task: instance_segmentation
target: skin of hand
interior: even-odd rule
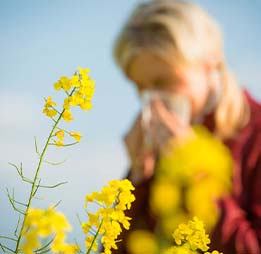
[[[156,158],[159,153],[164,150],[168,143],[168,141],[175,137],[182,139],[182,138],[192,134],[193,132],[190,126],[184,123],[180,120],[178,116],[167,110],[164,104],[161,100],[156,100],[151,104],[152,114],[150,129],[151,138],[154,140],[154,147],[149,147],[145,144],[145,140],[144,135],[146,130],[142,127],[141,118],[141,114],[139,114],[134,123],[127,134],[124,139],[131,162],[132,166],[132,177],[134,182],[138,182],[144,179],[150,178],[153,175],[155,166]],[[166,130],[168,130],[166,135],[162,138],[157,130],[159,125]]]

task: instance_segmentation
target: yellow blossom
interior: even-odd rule
[[[81,135],[79,132],[70,132],[70,136],[71,136],[78,142],[80,142],[82,136]]]
[[[86,111],[84,110],[88,110],[92,109],[92,104],[90,100],[85,99],[80,105],[80,106],[82,109],[82,110]]]
[[[86,76],[90,71],[90,69],[88,68],[83,68],[79,66],[78,69],[80,73],[81,76]]]
[[[63,120],[68,122],[74,119],[71,112],[70,107],[74,106],[79,106],[83,111],[90,110],[92,106],[91,100],[94,94],[95,89],[94,82],[88,74],[90,69],[86,69],[79,67],[78,69],[71,78],[65,77],[67,76],[62,76],[54,85],[54,90],[64,90],[67,97],[65,98],[62,106],[63,108],[62,112],[63,112],[62,116]],[[54,108],[56,104],[49,95],[44,106],[43,113],[49,117],[53,117],[57,115],[58,111]],[[79,139],[79,137],[76,138]]]
[[[64,131],[62,130],[58,130],[55,134],[55,135],[59,140],[63,140],[65,135]]]
[[[56,110],[47,108],[46,107],[43,109],[43,113],[47,115],[48,117],[52,117],[56,116],[57,113]]]
[[[121,181],[118,180],[110,181],[107,186],[104,186],[100,192],[95,192],[86,196],[86,205],[90,202],[95,202],[101,206],[95,213],[88,213],[89,221],[82,223],[82,229],[86,236],[86,243],[89,248],[91,248],[90,241],[94,238],[88,238],[89,234],[95,230],[97,235],[101,236],[101,242],[104,248],[104,253],[108,254],[111,253],[111,249],[117,249],[116,241],[122,230],[121,227],[123,227],[128,230],[130,225],[129,220],[131,219],[125,215],[124,211],[130,208],[131,203],[134,201],[134,196],[130,193],[134,188],[130,182],[130,181],[125,179]],[[98,239],[94,239],[96,241]]]
[[[98,249],[98,245],[96,240],[95,242],[94,236],[87,236],[85,239],[85,244],[87,249],[91,249],[90,248],[94,251],[97,251]]]
[[[62,117],[65,121],[69,122],[69,121],[73,120],[72,114],[70,110],[65,110],[62,115]]]
[[[173,213],[180,205],[180,199],[181,197],[180,190],[177,185],[176,185],[166,177],[165,177],[154,181],[154,182],[151,189],[150,206],[152,210],[156,215],[165,216],[168,214]]]
[[[44,109],[43,108],[43,113],[49,117],[54,117],[57,113],[55,109],[54,110],[54,106],[56,106],[56,102],[52,101],[52,97],[50,96],[48,96],[45,102]]]
[[[78,249],[77,245],[65,243],[66,233],[72,229],[70,225],[63,214],[55,211],[53,207],[51,207],[46,210],[30,208],[26,217],[22,234],[23,238],[23,244],[21,248],[25,254],[32,254],[36,248],[41,248],[41,238],[53,237],[53,241],[51,245],[51,250],[55,253],[76,253]]]
[[[54,141],[56,146],[61,147],[59,146],[64,146],[64,144],[62,140],[56,140]]]
[[[228,149],[221,141],[202,126],[194,126],[193,128],[195,135],[181,142],[170,143],[170,146],[160,154],[155,176],[150,189],[150,198],[149,202],[152,212],[158,217],[157,232],[160,238],[164,238],[170,245],[169,233],[172,227],[183,222],[185,218],[190,218],[196,216],[204,221],[207,232],[210,232],[216,224],[220,215],[220,211],[215,201],[230,193],[232,182],[231,183],[233,164],[232,158]],[[168,223],[168,221],[173,221],[174,218],[175,223]]]
[[[73,75],[71,79],[70,80],[71,86],[74,87],[80,87],[80,83],[79,78],[77,75]]]
[[[207,251],[209,247],[207,246],[210,242],[210,240],[208,236],[205,231],[204,227],[203,222],[194,217],[192,221],[191,219],[187,224],[180,224],[173,234],[173,238],[174,238],[177,245],[181,245],[185,243],[189,244],[190,248],[190,249],[194,251],[198,249],[198,250]]]
[[[158,254],[159,252],[159,246],[157,245],[157,241],[155,235],[148,231],[144,230],[133,230],[129,235],[127,239],[127,249],[129,253],[134,254]]]
[[[56,102],[52,101],[52,97],[50,96],[48,96],[46,100],[45,107],[52,107],[56,106]]]
[[[56,82],[55,84],[54,82],[54,89],[58,91],[62,88],[62,84],[60,82]]]
[[[66,91],[69,91],[71,88],[71,84],[69,79],[65,76],[64,76],[60,78],[59,82],[61,83],[61,87]]]

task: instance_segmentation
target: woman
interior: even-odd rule
[[[257,190],[261,184],[261,114],[260,105],[252,99],[246,91],[242,91],[237,82],[226,65],[223,53],[223,43],[221,33],[217,24],[206,12],[199,7],[191,3],[174,0],[157,0],[138,6],[123,29],[116,42],[115,49],[115,57],[119,65],[125,74],[136,86],[141,96],[148,91],[182,96],[190,107],[189,121],[184,121],[181,116],[172,114],[161,99],[155,100],[150,104],[153,119],[150,134],[150,138],[153,142],[153,147],[148,147],[146,133],[143,121],[144,116],[140,113],[125,138],[126,145],[131,161],[131,167],[128,176],[136,186],[136,200],[129,215],[133,218],[133,228],[140,221],[146,224],[149,229],[153,230],[155,222],[149,211],[148,202],[149,188],[154,171],[157,158],[168,139],[183,137],[192,134],[191,124],[198,123],[205,125],[212,133],[220,138],[229,148],[233,156],[235,164],[234,168],[233,191],[230,197],[220,200],[219,204],[222,214],[219,222],[212,235],[212,241],[215,248],[228,254],[235,253],[247,253],[256,254],[261,252],[261,193]],[[168,136],[162,139],[156,130],[155,123],[159,124],[168,131]],[[119,253],[127,253],[125,246],[125,240],[119,246]]]

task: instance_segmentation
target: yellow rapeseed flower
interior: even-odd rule
[[[45,210],[32,208],[29,210],[25,220],[24,228],[22,233],[23,239],[23,244],[21,248],[24,254],[31,254],[35,253],[35,250],[41,248],[41,238],[53,237],[53,241],[50,246],[53,253],[68,253],[72,254],[78,252],[78,246],[71,244],[65,243],[66,233],[71,230],[71,227],[62,213],[56,212],[54,208],[52,207]]]
[[[127,249],[130,254],[158,254],[159,252],[159,247],[157,244],[157,240],[154,234],[146,230],[140,230],[135,230],[130,233],[127,239],[127,246],[126,244]]]
[[[51,117],[51,118],[56,116],[57,113],[56,110],[47,108],[46,107],[43,109],[43,113],[49,117]]]
[[[158,228],[157,233],[160,238],[169,239],[169,232],[173,226],[184,222],[184,219],[196,216],[204,221],[207,232],[210,232],[216,224],[220,215],[219,209],[215,202],[217,200],[228,194],[231,189],[231,184],[233,163],[232,158],[228,149],[221,141],[202,126],[193,126],[195,134],[193,137],[169,146],[169,149],[161,153],[157,167],[156,174],[151,186],[150,201],[151,210],[158,218]],[[174,218],[175,223],[168,223],[168,221],[173,221]],[[165,232],[167,235],[162,236]]]
[[[47,108],[52,107],[53,107],[57,105],[56,102],[52,101],[52,97],[50,96],[48,96],[46,100],[45,107],[49,107]]]
[[[150,206],[153,212],[158,215],[163,216],[163,217],[171,213],[174,213],[176,209],[180,206],[181,191],[178,187],[177,185],[176,185],[166,177],[158,179],[156,179],[152,186],[151,193],[150,202]]]
[[[88,110],[92,109],[92,104],[90,100],[85,99],[80,105],[81,109],[85,111]]]
[[[55,135],[59,140],[63,140],[65,135],[65,132],[63,130],[60,130],[56,131]]]
[[[80,142],[82,136],[81,135],[79,132],[70,132],[70,136],[71,136],[78,142]]]
[[[126,246],[129,254],[156,254],[160,253],[165,254],[223,254],[215,250],[211,252],[207,251],[209,249],[208,244],[211,242],[207,234],[206,234],[203,222],[195,217],[193,219],[188,221],[187,223],[183,223],[179,225],[174,232],[173,235],[175,242],[174,246],[165,246],[164,241],[165,243],[166,238],[162,238],[160,243],[157,237],[158,237],[155,233],[144,229],[137,229],[130,232],[128,236]]]
[[[177,245],[181,245],[185,243],[189,245],[191,250],[195,251],[197,250],[206,251],[210,248],[207,246],[210,242],[209,236],[206,234],[203,223],[195,217],[186,224],[180,224],[173,234],[173,237]]]
[[[112,248],[117,249],[116,241],[122,230],[121,227],[123,227],[128,230],[130,225],[129,220],[131,219],[125,215],[124,211],[131,208],[129,207],[134,200],[135,198],[131,191],[135,189],[129,180],[126,179],[121,181],[117,180],[110,181],[107,186],[104,186],[100,192],[95,192],[86,196],[86,203],[85,207],[87,207],[87,204],[91,202],[95,202],[101,206],[95,213],[88,213],[88,222],[82,223],[82,229],[86,237],[86,241],[87,249],[91,247],[91,240],[94,240],[89,236],[93,236],[93,231],[101,237],[101,242],[104,248],[104,254],[110,254]],[[96,241],[98,239],[93,239]]]
[[[77,88],[75,87],[80,87],[81,83],[80,85],[80,80],[78,76],[79,75],[73,75],[71,79],[70,80],[71,86]]]
[[[58,91],[63,90],[67,96],[64,100],[62,107],[63,107],[62,119],[69,122],[73,119],[72,113],[70,109],[71,106],[79,106],[83,111],[90,110],[92,106],[91,100],[94,94],[95,89],[94,82],[88,74],[90,69],[84,69],[80,67],[78,69],[71,78],[65,77],[67,76],[62,76],[58,81],[54,83],[54,89]],[[49,95],[44,106],[43,113],[49,117],[53,117],[57,115],[58,111],[55,109],[56,103],[52,101],[51,95],[50,97]]]
[[[62,115],[62,118],[67,122],[71,121],[72,119],[73,121],[72,112],[69,110],[65,110]]]
[[[55,109],[53,108],[56,106],[56,102],[53,101],[51,96],[48,96],[46,100],[45,99],[45,104],[43,109],[43,113],[49,117],[54,117],[57,113]]]

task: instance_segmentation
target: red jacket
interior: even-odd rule
[[[212,235],[212,246],[218,250],[222,251],[226,254],[261,254],[261,105],[258,103],[246,92],[245,94],[249,103],[251,111],[250,120],[248,124],[235,139],[226,140],[225,144],[229,147],[233,157],[235,166],[234,168],[233,191],[231,196],[220,201],[219,204],[221,208],[222,214],[220,221]]]

